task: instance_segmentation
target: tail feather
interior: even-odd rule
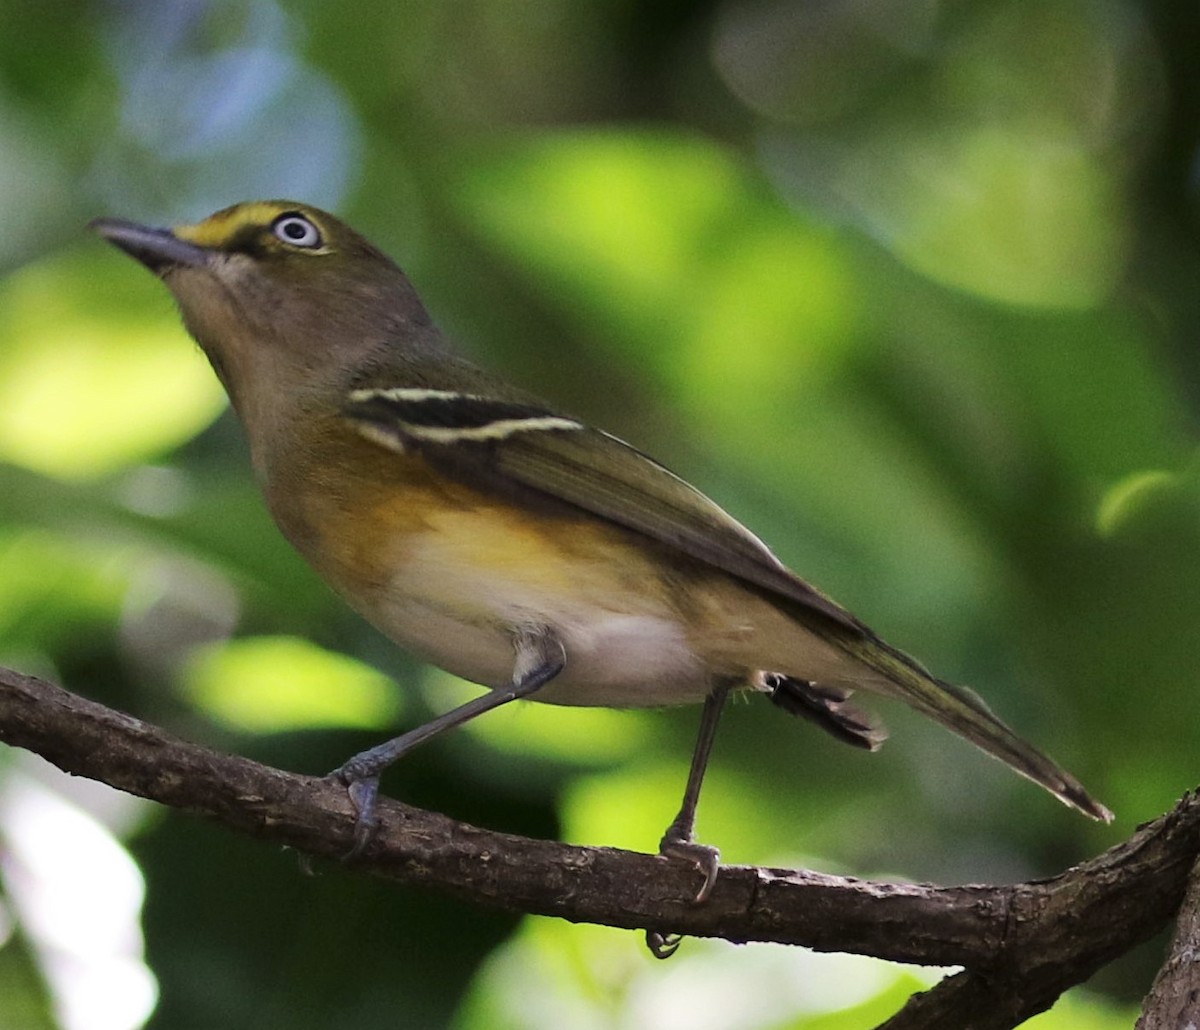
[[[764,673],[761,678],[771,700],[786,711],[810,721],[843,742],[870,751],[877,750],[887,737],[887,730],[873,715],[850,702],[851,690],[818,684],[777,673]]]
[[[888,684],[872,682],[873,688],[896,697],[965,738],[1050,792],[1065,804],[1096,820],[1111,822],[1114,816],[1109,809],[1091,797],[1081,783],[1041,752],[1020,738],[996,716],[972,690],[941,681],[930,674],[919,662],[875,637],[869,635],[841,641],[842,648],[859,662],[879,673]]]

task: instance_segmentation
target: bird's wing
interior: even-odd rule
[[[351,395],[344,412],[363,436],[391,449],[418,453],[441,470],[476,487],[493,490],[522,504],[557,502],[595,514],[797,604],[805,611],[857,635],[866,630],[846,611],[789,571],[754,534],[696,489],[657,462],[617,438],[539,406],[444,390],[398,388],[357,390]]]
[[[802,619],[820,621],[843,651],[865,671],[860,685],[901,699],[1003,761],[1090,817],[1110,821],[1112,813],[1089,796],[1079,782],[1039,751],[1017,736],[971,691],[938,680],[912,658],[886,644],[844,610],[794,575],[749,531],[702,494],[656,462],[617,439],[537,405],[495,400],[451,391],[409,388],[362,390],[353,395],[346,412],[364,436],[394,450],[420,453],[428,462],[467,483],[502,494],[525,505],[563,504],[605,518],[791,602],[789,609]],[[841,708],[845,691],[770,677],[773,698],[787,709],[814,716],[827,728],[869,747],[878,742],[878,728],[854,711]]]

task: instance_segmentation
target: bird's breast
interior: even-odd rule
[[[359,491],[352,503],[336,503],[331,493],[323,490],[301,526],[288,534],[296,545],[353,606],[403,648],[461,677],[496,688],[510,683],[514,664],[513,629],[545,626],[560,639],[567,655],[564,671],[537,695],[539,700],[572,705],[650,706],[702,699],[709,689],[709,671],[697,653],[692,628],[660,566],[629,532],[590,516],[528,511],[459,484],[414,474],[402,490]]]

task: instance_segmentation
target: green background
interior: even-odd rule
[[[287,196],[334,209],[405,266],[441,324],[477,359],[659,457],[749,524],[793,567],[943,676],[976,687],[1010,723],[1062,761],[1118,814],[1111,829],[1090,824],[940,729],[883,705],[893,738],[878,756],[855,753],[753,698],[728,712],[701,807],[698,833],[731,860],[941,882],[1009,882],[1054,872],[1122,839],[1196,783],[1200,525],[1197,197],[1200,13],[1194,4],[1107,0],[630,2],[626,0],[406,0],[394,2],[0,2],[0,660],[213,745],[311,774],[470,695],[470,687],[411,661],[350,613],[292,554],[270,525],[251,482],[243,442],[216,383],[154,279],[83,230],[94,215],[182,223],[244,198]],[[668,964],[653,961],[635,934],[492,913],[325,868],[308,878],[293,856],[181,816],[57,778],[27,755],[0,750],[0,1028],[380,1027],[851,1030],[882,1020],[930,975],[864,959],[690,940]],[[388,775],[387,792],[497,829],[651,851],[678,803],[699,711],[609,712],[517,705],[425,747]],[[1162,940],[1131,953],[1033,1024],[1043,1029],[1127,1027],[1160,959]]]

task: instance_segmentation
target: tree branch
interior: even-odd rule
[[[1161,928],[1178,907],[1200,843],[1200,798],[1190,793],[1167,815],[1141,828],[1130,840],[1052,879],[1010,886],[943,887],[871,882],[804,871],[725,865],[709,901],[692,905],[698,873],[685,863],[610,848],[574,846],[485,830],[394,801],[380,799],[381,830],[354,867],[398,882],[429,885],[471,902],[585,922],[744,941],[769,941],[919,964],[962,966],[967,970],[914,999],[886,1027],[1007,1028],[1050,1006],[1059,994]],[[291,774],[179,740],[157,728],[40,680],[0,668],[0,741],[39,753],[63,770],[215,820],[229,828],[338,861],[353,845],[353,816],[344,787],[325,779]]]
[[[1200,860],[1192,868],[1183,902],[1177,917],[1175,934],[1168,951],[1168,957],[1145,1000],[1143,1012],[1136,1025],[1136,1030],[1175,1030],[1179,1027],[1194,1025],[1200,1005],[1200,970],[1197,965],[1197,958],[1200,953]]]

